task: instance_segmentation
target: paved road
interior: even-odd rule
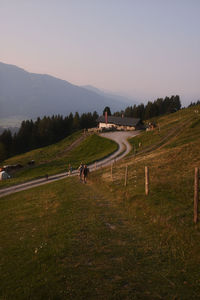
[[[89,166],[90,171],[93,171],[102,167],[110,165],[110,164],[121,159],[129,153],[131,149],[131,147],[127,140],[128,138],[133,137],[139,134],[141,132],[137,131],[129,131],[127,132],[121,131],[117,132],[110,132],[99,134],[102,136],[113,140],[118,143],[119,146],[117,151],[111,155],[97,162],[90,165]],[[65,177],[78,175],[78,170],[74,170],[70,176],[66,172],[64,173],[59,174],[51,176],[50,175],[48,179],[44,178],[34,180],[21,184],[2,189],[0,191],[0,197],[14,193],[20,191],[29,189],[37,186],[46,184],[65,178]]]

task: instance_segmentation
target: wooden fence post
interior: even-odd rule
[[[128,166],[126,165],[125,175],[125,179],[124,186],[127,186],[127,180],[128,170]]]
[[[149,169],[146,165],[145,167],[145,195],[148,195],[149,193]]]
[[[195,171],[194,184],[194,223],[196,224],[198,220],[198,209],[199,193],[199,168],[197,167],[195,167]]]
[[[137,174],[135,169],[134,172],[134,176],[133,174],[134,183],[134,187],[136,187],[137,183]]]

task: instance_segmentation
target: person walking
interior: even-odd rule
[[[80,182],[81,180],[82,182],[82,178],[84,166],[83,167],[82,161],[78,169],[79,171]]]
[[[70,163],[68,169],[69,170],[68,175],[71,175],[72,173],[72,167]]]
[[[88,182],[87,181],[87,179],[89,172],[89,167],[88,169],[87,165],[84,165],[83,171],[83,175],[84,183]]]

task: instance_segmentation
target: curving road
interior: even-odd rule
[[[115,132],[106,132],[99,135],[113,140],[119,145],[118,150],[111,155],[95,163],[89,165],[90,171],[93,171],[102,167],[105,166],[112,164],[112,163],[121,159],[129,153],[131,149],[131,147],[127,140],[128,138],[133,137],[139,134],[141,132],[139,131],[119,131]],[[77,175],[78,174],[78,170],[74,170],[71,175],[68,175],[66,172],[64,173],[59,174],[51,176],[50,175],[48,179],[44,178],[34,180],[21,184],[2,189],[0,191],[0,197],[14,193],[20,191],[29,189],[38,186],[50,183],[64,178],[69,176],[73,176]]]
[[[117,151],[108,157],[102,160],[98,163],[96,163],[97,167],[106,166],[112,164],[112,163],[121,159],[127,155],[130,151],[131,150],[131,146],[127,140],[127,139],[135,136],[139,134],[141,132],[139,131],[117,131],[115,132],[106,132],[99,135],[112,140],[113,140],[117,143],[119,147]],[[89,166],[91,167],[89,168],[94,168],[94,164],[93,164]]]

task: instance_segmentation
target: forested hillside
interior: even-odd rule
[[[32,120],[23,121],[18,132],[12,135],[10,130],[5,130],[0,136],[0,162],[7,158],[11,156],[29,151],[37,148],[46,146],[57,142],[70,135],[74,132],[82,129],[96,126],[96,122],[98,115],[95,111],[92,115],[92,113],[85,113],[80,116],[77,111],[73,116],[72,112],[69,116],[63,117],[61,115],[57,115],[50,117],[37,118],[36,122]]]
[[[142,104],[132,106],[128,106],[124,111],[114,113],[115,116],[119,116],[123,114],[124,114],[125,117],[130,117],[139,118],[143,120],[146,120],[151,118],[154,117],[178,111],[181,107],[181,103],[180,98],[177,94],[176,96],[167,97],[163,98],[159,98],[153,102],[149,101],[145,106],[142,102]]]
[[[38,117],[36,121],[31,120],[23,121],[18,132],[12,135],[10,130],[5,130],[0,136],[0,162],[9,157],[16,154],[23,153],[27,151],[55,143],[71,134],[77,130],[90,128],[96,126],[98,115],[96,111],[92,113],[84,113],[81,115],[77,112],[74,114],[70,113],[68,116],[64,117],[61,115],[54,115],[51,117],[44,116],[42,119]],[[181,103],[180,98],[177,94],[176,96],[166,97],[164,99],[160,98],[153,102],[149,102],[145,105],[143,104],[131,106],[128,107],[123,111],[113,113],[114,116],[122,116],[138,118],[145,120],[161,115],[176,112],[181,108]],[[110,107],[106,106],[104,112],[107,107],[109,110],[109,114],[111,114]]]

